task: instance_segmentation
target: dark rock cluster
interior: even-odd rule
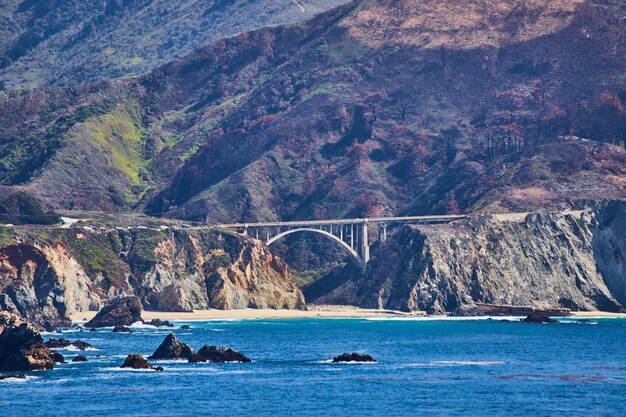
[[[333,358],[333,363],[348,362],[377,362],[374,358],[369,355],[365,354],[361,354],[354,352],[352,353],[344,353],[340,355]]]
[[[205,345],[196,353],[190,346],[177,340],[174,334],[170,333],[164,340],[154,353],[148,359],[186,359],[190,362],[211,362],[215,363],[236,362],[248,363],[252,361],[240,352],[224,346],[217,347]]]
[[[148,322],[143,322],[146,324],[151,325],[157,327],[174,327],[174,325],[170,322],[166,320],[154,319],[152,319],[152,320]]]
[[[83,341],[77,340],[73,342],[64,338],[50,338],[45,344],[47,348],[54,349],[61,349],[66,348],[72,346],[82,351],[93,347],[90,344]]]
[[[534,312],[529,314],[526,318],[522,320],[522,322],[529,323],[558,323],[558,321],[553,319],[546,315],[540,313]]]
[[[251,360],[239,352],[230,348],[223,346],[218,347],[214,346],[204,345],[188,362],[211,362],[215,363],[236,362],[249,363]]]
[[[113,330],[114,333],[130,333],[131,331],[128,327],[124,326],[115,326]]]
[[[48,369],[53,369],[56,355],[44,344],[41,334],[31,325],[25,322],[22,322],[20,318],[13,314],[5,312],[0,312],[0,371],[26,371]],[[59,360],[61,359],[57,355],[56,359]]]
[[[194,357],[195,353],[191,347],[177,340],[174,334],[169,333],[159,347],[156,350],[148,359],[187,359],[189,360]]]

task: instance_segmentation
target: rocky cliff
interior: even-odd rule
[[[0,234],[0,309],[15,313],[35,323],[55,325],[66,322],[70,313],[99,309],[111,297],[121,294],[135,294],[141,298],[145,308],[164,311],[189,311],[194,309],[263,307],[268,308],[305,308],[303,296],[292,280],[286,264],[258,243],[227,232],[190,230],[159,231],[147,229],[139,230],[92,231],[48,228],[10,230],[2,227]]]
[[[398,309],[407,311],[424,310],[430,313],[441,313],[471,306],[476,302],[544,307],[560,306],[578,310],[622,311],[626,305],[626,202],[613,202],[595,210],[565,213],[479,216],[449,225],[423,226],[407,226],[391,239],[375,248],[373,259],[364,273],[351,266],[340,274],[330,275],[305,289],[308,301],[324,303],[347,303],[367,307]]]

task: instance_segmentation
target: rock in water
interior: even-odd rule
[[[534,312],[529,314],[526,318],[522,320],[522,322],[531,323],[558,323],[558,321],[553,319],[546,315],[541,313]]]
[[[72,362],[86,362],[87,360],[87,358],[83,355],[76,355],[72,360]]]
[[[118,333],[131,333],[131,331],[128,327],[122,326],[115,326],[113,330],[113,332]]]
[[[22,321],[17,315],[5,312],[0,312],[0,371],[26,371],[46,369],[53,369],[54,363],[52,352],[44,345],[43,339],[39,332],[36,331],[33,326]]]
[[[188,330],[192,328],[188,325],[183,325],[179,328],[182,330],[185,329],[183,330]]]
[[[53,351],[51,351],[51,356],[54,362],[63,364],[66,363],[65,359],[63,355],[57,352]]]
[[[141,317],[142,307],[140,299],[135,296],[119,296],[110,300],[92,320],[85,324],[86,327],[102,327],[129,326],[138,321],[143,321]]]
[[[230,348],[223,346],[220,347],[204,345],[193,357],[189,359],[189,362],[211,362],[215,363],[234,362],[240,362],[247,363],[252,361],[244,355]]]
[[[72,346],[82,351],[86,350],[87,349],[91,349],[92,347],[90,344],[79,340],[75,340],[77,341],[72,342]]]
[[[174,334],[169,333],[159,347],[156,350],[148,359],[186,359],[191,360],[195,354],[192,348],[185,344],[177,340]]]
[[[67,347],[71,345],[72,343],[71,341],[64,338],[50,338],[45,344],[48,348],[53,349],[59,349]]]
[[[369,355],[352,352],[354,353],[344,353],[338,356],[333,358],[333,363],[346,362],[377,362]]]
[[[152,365],[140,354],[131,354],[127,356],[127,357],[121,367],[121,368],[144,369],[153,369]]]
[[[54,349],[61,349],[66,348],[72,346],[80,350],[84,350],[92,348],[91,344],[78,340],[73,342],[69,340],[62,338],[50,338],[45,344],[47,348]]]

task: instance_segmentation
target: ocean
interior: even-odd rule
[[[134,326],[132,334],[114,333],[110,330],[54,333],[44,336],[84,340],[97,349],[84,352],[89,362],[57,365],[54,370],[28,373],[27,380],[0,380],[0,417],[48,416],[457,416],[626,416],[626,319],[563,320],[558,324],[531,324],[493,320],[432,320],[420,318],[330,319],[226,320],[177,322],[174,329]],[[118,368],[129,353],[151,354],[170,331],[197,350],[204,344],[229,346],[251,357],[252,363],[190,364],[185,361],[151,361],[165,368],[164,372],[126,370]],[[336,355],[353,351],[370,354],[379,362],[374,364],[332,364],[331,359]],[[59,350],[70,361],[77,351]],[[190,324],[191,330],[179,329],[182,324]]]

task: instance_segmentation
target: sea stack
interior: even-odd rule
[[[136,322],[143,322],[141,315],[143,309],[140,299],[135,296],[119,296],[110,300],[105,307],[102,308],[94,318],[85,324],[86,327],[95,328],[104,327],[129,326]]]

